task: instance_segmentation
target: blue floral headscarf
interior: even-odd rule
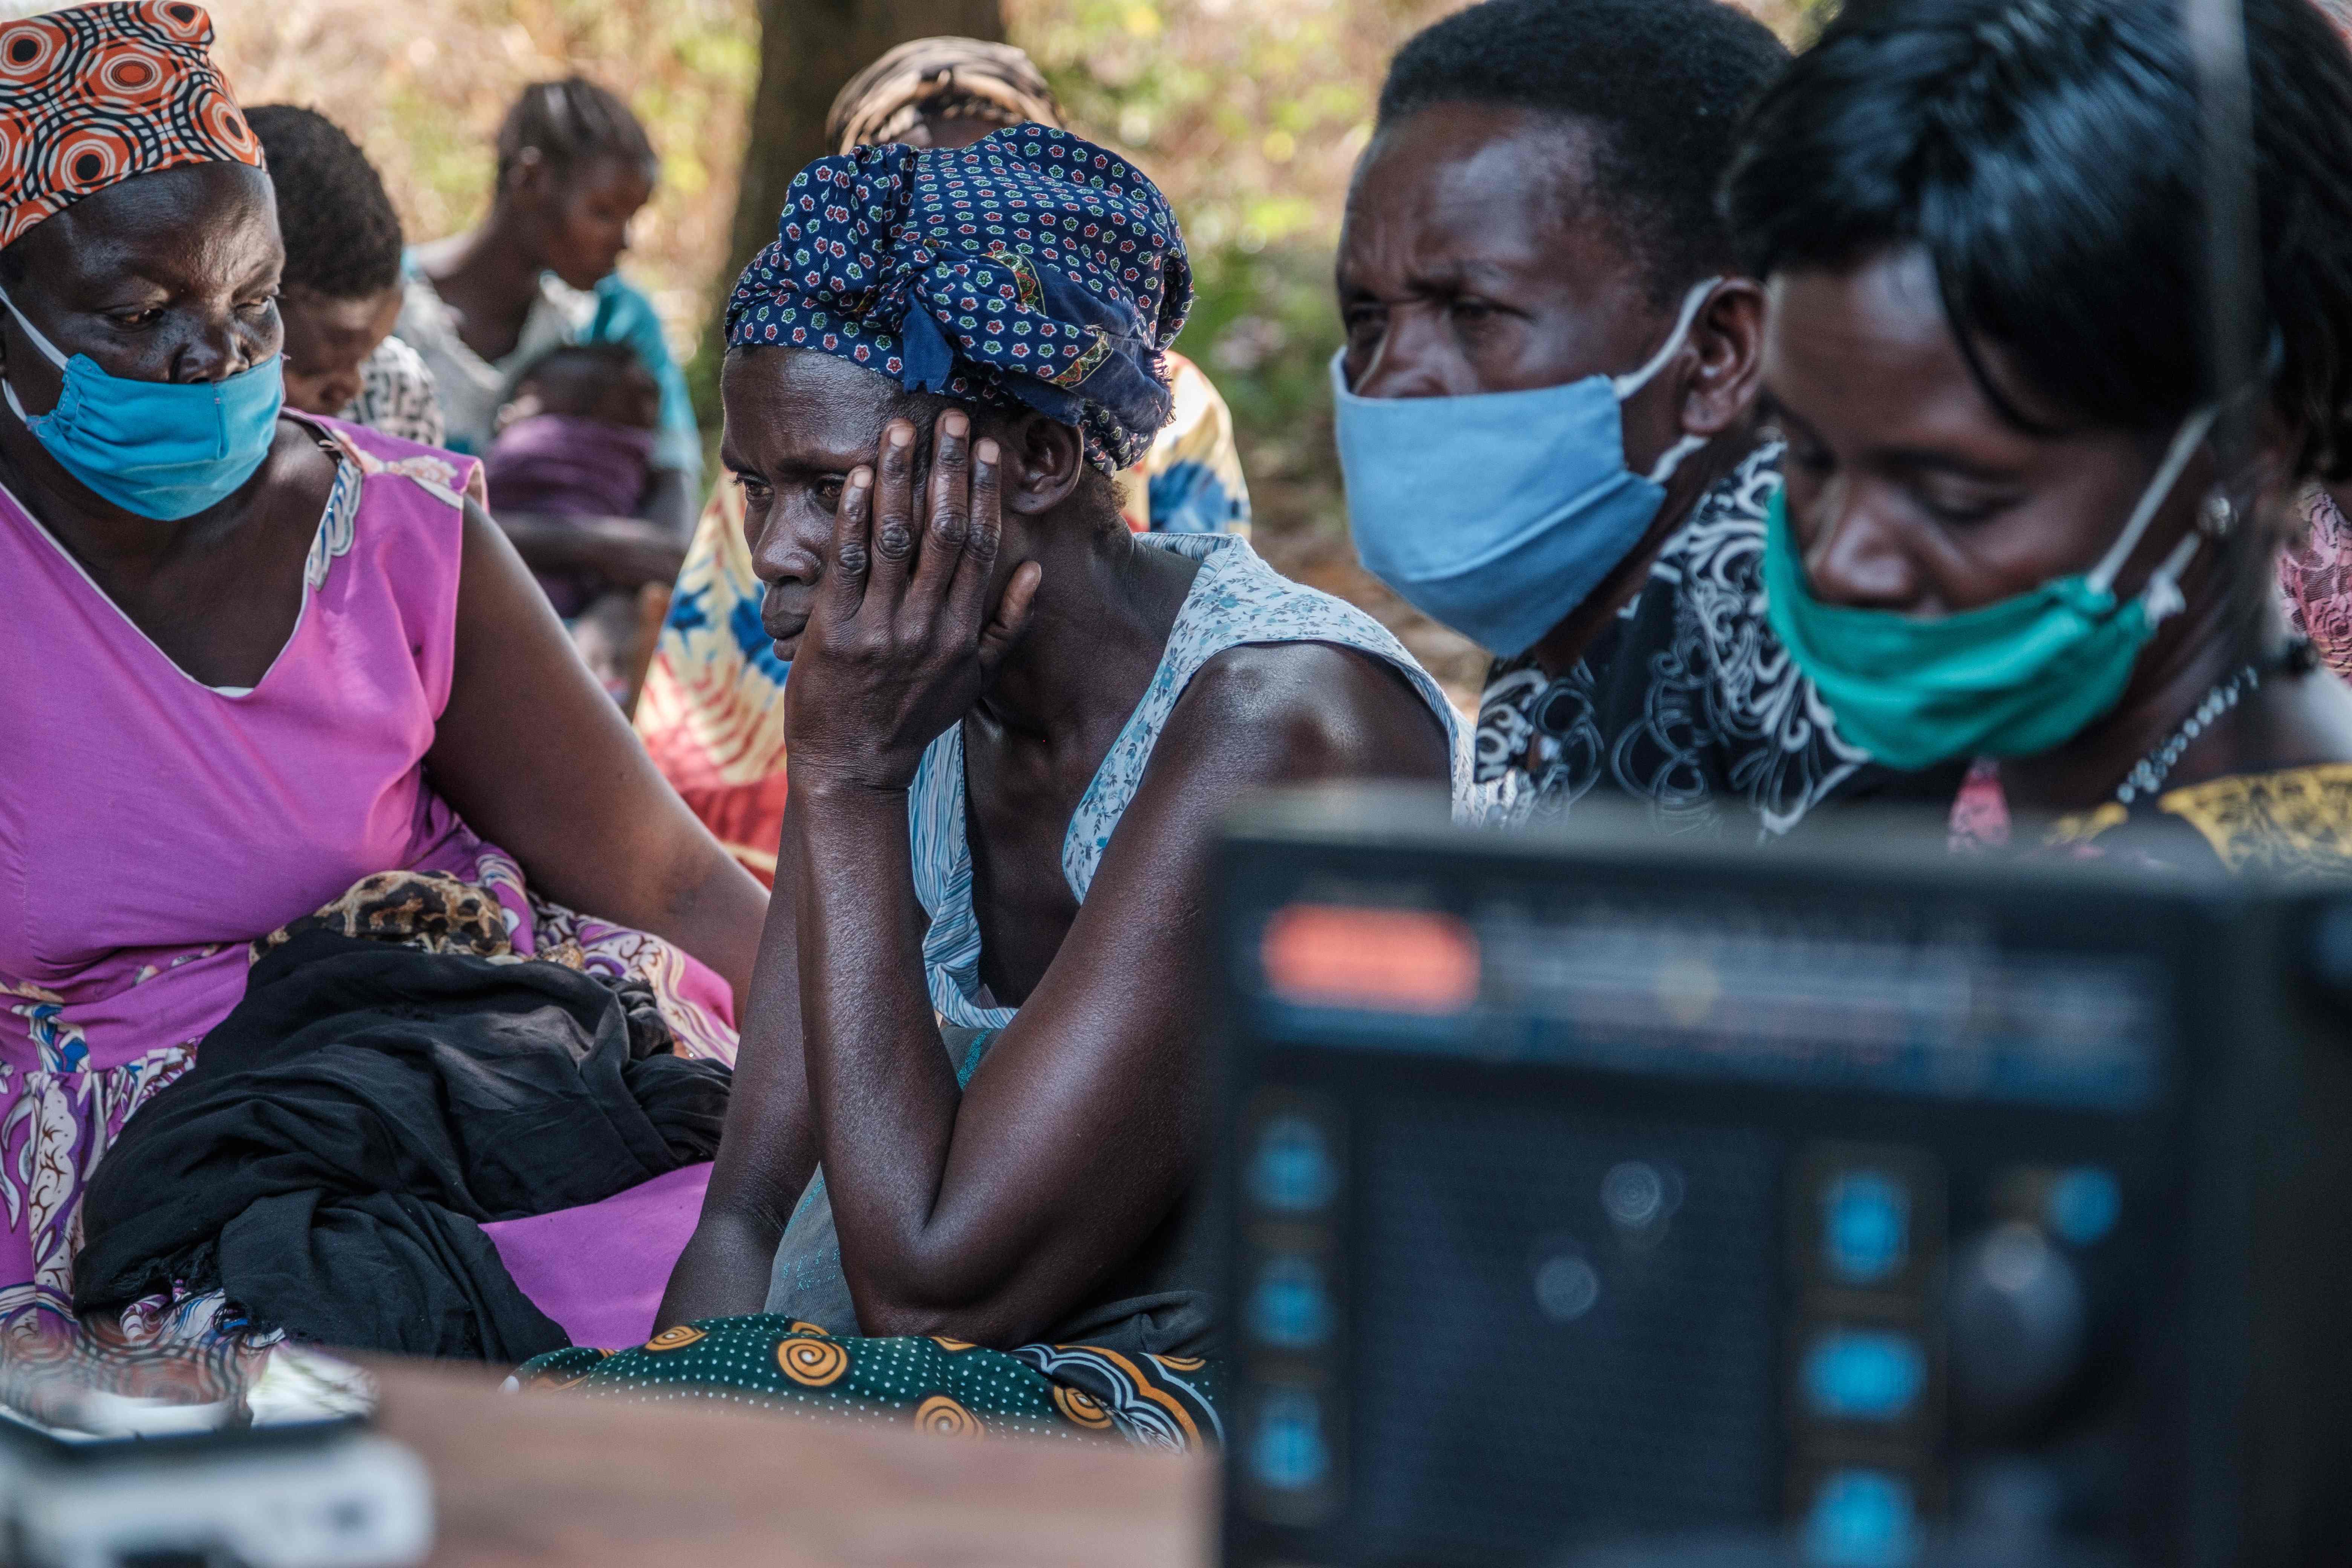
[[[1030,124],[998,131],[963,150],[925,150],[889,144],[817,160],[793,178],[775,241],[747,267],[728,305],[728,344],[818,349],[896,378],[904,386],[1006,407],[1026,406],[1082,431],[1089,460],[1108,473],[1133,466],[1171,416],[1171,399],[1161,351],[1176,337],[1192,300],[1189,264],[1171,209],[1151,182],[1117,155],[1056,129]]]

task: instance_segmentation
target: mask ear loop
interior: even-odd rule
[[[68,362],[41,331],[29,321],[4,289],[0,289],[0,305],[4,305],[33,343],[61,372],[68,367]],[[0,374],[0,396],[4,396],[7,406],[19,422],[30,428],[32,418],[23,407],[12,382]]]
[[[19,309],[5,289],[0,289],[0,306],[5,306],[36,346],[59,370],[68,368],[69,361]]]
[[[1628,374],[1611,378],[1615,397],[1621,403],[1636,394],[1654,377],[1684,343],[1699,310],[1714,288],[1724,280],[1719,276],[1704,279],[1689,290],[1680,309],[1674,331],[1652,358],[1639,369]]]
[[[2090,587],[2102,593],[2111,590],[2115,578],[2137,547],[2152,519],[2168,497],[2185,468],[2209,433],[2219,412],[2218,405],[2210,405],[2192,413],[2181,425],[2121,534],[2085,580]],[[2143,596],[2145,611],[2151,626],[2186,606],[2178,588],[2178,579],[2200,544],[2202,534],[2192,529],[2166,558],[2150,579]]]
[[[1685,343],[1697,314],[1722,279],[1718,276],[1701,280],[1685,294],[1674,331],[1649,362],[1633,373],[1611,379],[1616,401],[1622,404],[1651,382]],[[1664,487],[1686,458],[1707,444],[1708,437],[1685,434],[1664,452],[1645,477],[1647,483]]]

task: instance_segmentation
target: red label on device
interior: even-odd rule
[[[1480,957],[1478,940],[1467,923],[1450,914],[1425,910],[1301,904],[1279,910],[1268,921],[1262,945],[1262,963],[1270,986],[1283,1000],[1307,1005],[1436,1014],[1463,1012],[1475,1001],[1479,990]]]

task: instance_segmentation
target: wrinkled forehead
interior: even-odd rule
[[[1349,187],[1341,268],[1419,256],[1474,257],[1515,266],[1556,260],[1570,242],[1590,243],[1602,228],[1593,185],[1599,133],[1582,121],[1554,113],[1507,105],[1441,101],[1383,129],[1369,146]]]
[[[13,248],[26,259],[28,273],[56,291],[99,287],[132,275],[181,291],[235,289],[283,266],[284,253],[272,186],[265,173],[240,163],[209,162],[135,176],[89,196],[27,232]]]
[[[908,399],[892,378],[820,351],[784,347],[744,347],[730,353],[721,379],[725,417],[724,457],[730,466],[751,470],[837,467],[872,455],[884,425]]]

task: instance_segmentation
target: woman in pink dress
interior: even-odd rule
[[[478,501],[472,461],[282,409],[276,293],[283,254],[260,151],[208,58],[210,20],[188,0],[139,0],[50,13],[0,28],[0,571],[8,611],[0,623],[0,1323],[21,1329],[68,1310],[81,1189],[126,1120],[192,1062],[197,1044],[242,998],[250,943],[388,869],[441,873],[488,890],[501,905],[512,950],[651,982],[683,1050],[731,1057],[733,1002],[747,986],[766,898],[661,782]]]

